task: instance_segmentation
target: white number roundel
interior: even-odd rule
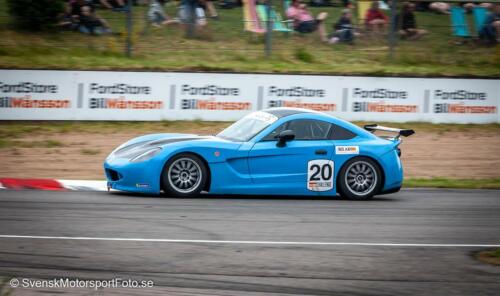
[[[327,191],[332,189],[334,185],[334,162],[330,160],[320,159],[315,160],[308,161],[307,190],[316,191]]]

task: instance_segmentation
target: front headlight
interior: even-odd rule
[[[150,159],[161,152],[162,148],[158,147],[154,147],[156,148],[153,148],[131,159],[130,162],[140,162],[145,161]]]

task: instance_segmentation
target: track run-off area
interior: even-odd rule
[[[189,199],[134,195],[117,192],[53,191],[22,191],[0,190],[0,277],[7,281],[12,278],[49,279],[55,278],[104,279],[117,278],[154,281],[154,287],[146,290],[121,288],[100,290],[99,295],[136,295],[146,294],[169,295],[496,295],[500,289],[500,267],[482,263],[474,259],[475,252],[500,247],[500,190],[462,190],[408,189],[395,194],[377,197],[371,201],[352,201],[339,198],[232,196],[207,196]],[[89,295],[89,290],[81,288],[14,288],[11,295],[29,295],[42,292]]]

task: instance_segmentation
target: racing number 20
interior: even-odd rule
[[[330,160],[322,159],[316,159],[308,162],[307,187],[309,190],[316,191],[324,191],[331,190],[333,187],[334,162]]]
[[[310,177],[310,181],[314,181],[329,180],[331,177],[333,172],[332,171],[332,167],[327,163],[321,166],[318,164],[314,164],[311,166],[311,170],[313,171]]]

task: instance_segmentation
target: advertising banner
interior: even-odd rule
[[[77,85],[73,75],[62,75],[62,73],[55,71],[0,71],[0,120],[28,120],[32,119],[49,120],[57,120],[61,119],[70,120],[78,119],[77,114],[75,114],[76,92]]]
[[[176,110],[176,119],[198,119],[219,121],[222,120],[236,120],[253,111],[257,110],[257,88],[255,84],[256,79],[250,75],[217,74],[185,73],[176,73],[174,82],[171,86],[172,90],[172,101],[175,102],[171,107]]]
[[[274,75],[267,76],[259,86],[259,93],[262,100],[261,109],[277,107],[282,107],[305,108],[332,114],[335,114],[341,111],[342,97],[342,88],[338,81],[327,76],[310,76],[306,77],[300,76],[287,76]]]
[[[350,114],[346,117],[350,120],[377,121],[401,121],[404,117],[406,121],[417,121],[422,120],[422,106],[424,91],[421,87],[416,87],[419,83],[420,79],[408,78],[398,78],[354,77],[352,78],[346,78],[344,84],[347,88],[347,106],[346,111]]]
[[[170,120],[199,120],[234,121],[253,111],[276,107],[286,107],[305,108],[328,113],[343,119],[374,122],[387,121],[399,122],[416,121],[460,123],[483,123],[500,122],[498,110],[500,103],[500,83],[495,79],[398,78],[386,77],[361,77],[305,75],[240,74],[136,72],[84,71],[15,70],[0,70],[0,120],[130,120],[147,121]]]
[[[430,81],[428,85],[427,95],[424,102],[426,115],[424,119],[428,121],[439,122],[470,122],[485,123],[498,121],[498,108],[500,104],[499,91],[499,85],[498,81],[478,80],[473,83],[465,79],[458,79],[456,80],[442,80]]]
[[[78,72],[74,73],[77,85],[77,106],[79,117],[83,120],[158,120],[167,119],[169,115],[164,112],[168,107],[170,96],[170,88],[171,80],[164,74],[159,73],[97,72]]]

